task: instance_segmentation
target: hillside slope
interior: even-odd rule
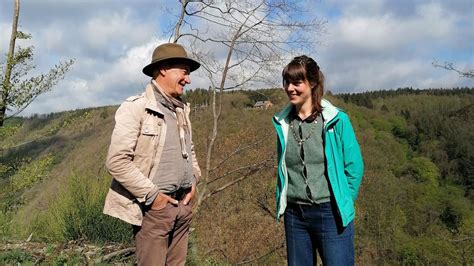
[[[452,264],[473,263],[472,234],[474,227],[472,180],[472,154],[474,118],[472,108],[474,101],[472,90],[446,95],[400,92],[390,96],[368,95],[370,106],[346,96],[328,96],[329,100],[349,113],[362,149],[366,169],[356,208],[356,250],[358,265],[393,263]],[[2,211],[0,215],[2,240],[25,239],[32,234],[32,240],[52,243],[78,239],[95,243],[131,243],[131,233],[127,224],[101,214],[103,199],[111,178],[103,167],[113,125],[116,106],[73,111],[26,119],[11,120],[0,131],[0,174]],[[218,138],[211,163],[212,172],[206,181],[209,196],[198,209],[194,219],[189,264],[216,263],[231,263],[284,264],[285,257],[283,225],[275,221],[275,135],[271,122],[271,116],[286,103],[285,96],[281,90],[260,90],[276,105],[268,110],[257,110],[246,107],[259,100],[254,92],[233,92],[224,94],[224,109]],[[212,119],[211,110],[204,105],[208,100],[201,90],[187,94],[187,99],[199,107],[192,112],[193,131],[198,158],[203,168]]]

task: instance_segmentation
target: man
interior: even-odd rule
[[[104,213],[120,219],[133,225],[136,245],[136,253],[139,265],[184,265],[186,259],[189,229],[192,217],[191,201],[196,191],[196,185],[200,176],[200,171],[192,145],[192,131],[189,116],[190,107],[181,101],[180,97],[183,93],[185,84],[190,84],[190,73],[200,67],[199,63],[189,58],[181,45],[168,43],[159,46],[154,50],[151,63],[143,69],[143,73],[153,78],[143,94],[128,98],[118,109],[115,117],[116,123],[111,139],[106,165],[110,173],[114,177],[105,202]]]

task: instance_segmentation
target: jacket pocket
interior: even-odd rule
[[[141,128],[140,133],[138,137],[137,142],[135,149],[135,155],[141,157],[152,157],[154,146],[157,141],[160,134],[162,121],[157,122],[159,123],[144,123]]]
[[[140,130],[140,134],[137,139],[135,150],[135,156],[134,161],[140,170],[145,176],[149,175],[155,154],[157,145],[160,138],[163,122],[162,120],[153,120],[151,121],[145,121],[142,125]]]
[[[156,136],[160,134],[161,127],[162,123],[162,121],[158,121],[157,123],[144,123],[141,128],[141,135],[150,136]]]

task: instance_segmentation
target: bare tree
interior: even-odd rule
[[[43,74],[34,77],[24,78],[35,67],[31,62],[33,58],[33,47],[31,46],[25,48],[19,47],[17,52],[15,52],[15,46],[16,40],[26,39],[30,39],[32,35],[17,30],[20,11],[20,0],[15,0],[12,24],[12,30],[9,47],[7,55],[6,62],[2,62],[0,69],[0,80],[1,84],[0,99],[0,127],[3,126],[4,122],[8,117],[6,115],[7,111],[12,111],[10,117],[18,114],[22,111],[41,94],[45,92],[50,91],[57,82],[62,79],[73,63],[73,59],[65,62],[61,62],[54,66],[47,74]]]
[[[444,62],[443,64],[439,64],[439,63],[435,61],[431,64],[435,67],[441,68],[458,73],[460,77],[469,78],[473,79],[474,77],[474,69],[462,71],[456,68],[453,63],[449,62]]]
[[[270,1],[266,0],[252,1],[217,1],[213,0],[203,1],[180,0],[181,8],[172,36],[173,42],[183,41],[189,44],[194,55],[202,64],[203,71],[207,74],[212,88],[212,98],[211,105],[213,117],[213,125],[207,147],[205,167],[199,188],[198,199],[195,206],[199,207],[202,201],[251,175],[260,169],[272,167],[274,158],[266,158],[261,161],[244,166],[239,166],[235,169],[209,180],[212,171],[221,166],[220,162],[213,168],[211,164],[214,146],[218,136],[218,126],[222,111],[222,98],[226,90],[267,84],[273,84],[280,79],[276,74],[280,72],[284,63],[293,55],[291,51],[313,51],[318,37],[323,32],[324,22],[318,19],[313,15],[300,9],[300,1],[284,0]],[[240,177],[214,189],[209,189],[209,185],[217,180],[230,175],[237,172]],[[249,149],[257,145],[258,141],[245,147]],[[234,156],[240,152],[236,151],[228,156]]]

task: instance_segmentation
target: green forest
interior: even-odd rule
[[[352,94],[326,94],[327,99],[348,113],[362,150],[365,166],[365,172],[356,206],[356,263],[360,265],[415,265],[424,264],[447,265],[474,265],[474,186],[474,88],[426,89],[401,88],[394,90],[376,91]],[[83,264],[93,262],[114,250],[133,247],[131,226],[102,214],[103,201],[112,178],[103,167],[114,123],[115,105],[43,115],[10,118],[0,130],[0,253],[0,263],[68,263]],[[261,265],[286,264],[283,223],[275,219],[276,151],[276,138],[270,118],[288,102],[282,89],[226,91],[223,96],[223,111],[219,124],[219,133],[213,152],[209,177],[203,181],[207,192],[202,204],[195,209],[188,258],[188,265],[256,264]],[[209,90],[197,89],[184,94],[193,107],[191,116],[196,153],[203,168],[212,125],[212,111]],[[134,262],[133,254],[113,257],[101,262]],[[252,108],[255,102],[269,99],[274,105],[266,110]],[[86,253],[90,245],[98,248],[94,254]]]

